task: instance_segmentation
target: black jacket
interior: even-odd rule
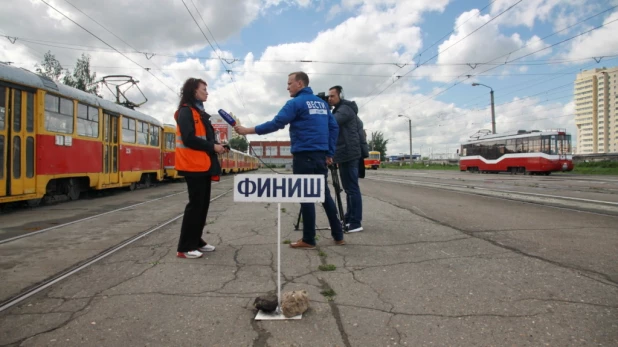
[[[339,126],[339,133],[334,160],[337,163],[341,163],[357,159],[361,159],[361,145],[362,141],[359,129],[362,131],[362,126],[360,120],[357,115],[358,111],[358,108],[355,102],[341,99],[340,103],[336,105],[332,112]]]

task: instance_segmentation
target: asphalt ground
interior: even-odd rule
[[[346,235],[346,246],[334,246],[329,230],[319,230],[318,250],[297,250],[281,244],[283,291],[306,289],[312,302],[301,320],[255,321],[254,298],[276,288],[277,204],[234,203],[231,192],[212,202],[204,239],[218,248],[201,259],[181,259],[174,257],[181,219],[175,221],[0,314],[0,345],[39,346],[197,345],[216,346],[618,346],[618,222],[614,215],[575,210],[439,188],[368,179],[360,181],[364,197],[364,232]],[[154,226],[185,208],[182,193],[163,204],[133,210],[129,222],[119,218],[100,223],[113,223],[115,231],[98,230],[101,237]],[[68,252],[60,252],[46,259],[46,233],[19,240],[39,250],[29,254],[17,275],[27,277],[53,259],[64,258]],[[298,240],[302,232],[292,230],[299,210],[298,204],[282,204],[282,240]],[[81,231],[61,228],[55,237],[75,237]],[[327,226],[325,215],[318,206],[318,227]],[[230,180],[216,188],[223,192],[232,187]],[[334,271],[320,271],[319,265],[334,265]],[[87,244],[92,242],[85,236],[78,243]]]

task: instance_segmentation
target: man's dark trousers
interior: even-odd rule
[[[320,174],[325,176],[325,201],[323,205],[328,218],[332,236],[335,241],[343,240],[343,232],[341,222],[338,217],[335,203],[331,196],[327,181],[328,169],[326,163],[326,152],[318,151],[313,152],[301,152],[293,153],[293,174]],[[303,241],[308,244],[316,245],[315,236],[316,235],[315,224],[316,216],[314,203],[301,203],[301,211],[303,219]]]

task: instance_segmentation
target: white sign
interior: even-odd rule
[[[245,202],[283,202],[300,203],[321,202],[325,202],[325,177],[322,175],[281,175],[273,174],[269,175],[249,174],[235,176],[234,183],[234,201]]]

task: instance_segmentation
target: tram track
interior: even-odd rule
[[[0,245],[36,235],[54,230],[75,224],[99,218],[104,216],[123,211],[131,209],[136,207],[170,198],[171,197],[186,193],[187,189],[181,191],[170,194],[145,201],[118,208],[108,211],[96,214],[64,223],[45,228],[20,235],[0,240]],[[231,179],[225,179],[215,183],[222,183],[227,181]]]
[[[426,182],[412,179],[400,176],[396,177],[386,177],[368,176],[364,178],[373,181],[412,185],[428,188],[440,189],[482,196],[486,196],[500,199],[530,203],[582,212],[587,212],[610,216],[618,216],[618,202],[599,200],[557,195],[518,191],[507,189],[490,188],[468,183],[459,184],[451,183]]]
[[[21,291],[20,293],[0,302],[0,313],[16,305],[26,299],[77,273],[82,270],[98,262],[115,253],[141,239],[171,224],[181,218],[184,213],[180,213],[157,224],[148,228],[133,236],[128,238],[105,250],[60,272],[44,280]],[[224,192],[216,196],[210,200],[212,202],[230,193],[234,189],[229,189]],[[82,219],[63,225],[66,226],[71,225],[83,221],[88,220],[93,218]],[[143,205],[143,203],[129,206],[122,209],[124,210],[137,205]],[[97,216],[101,216],[110,213],[105,213]],[[178,192],[171,195],[178,195]],[[119,209],[112,212],[121,211]],[[56,229],[62,226],[57,226]]]

